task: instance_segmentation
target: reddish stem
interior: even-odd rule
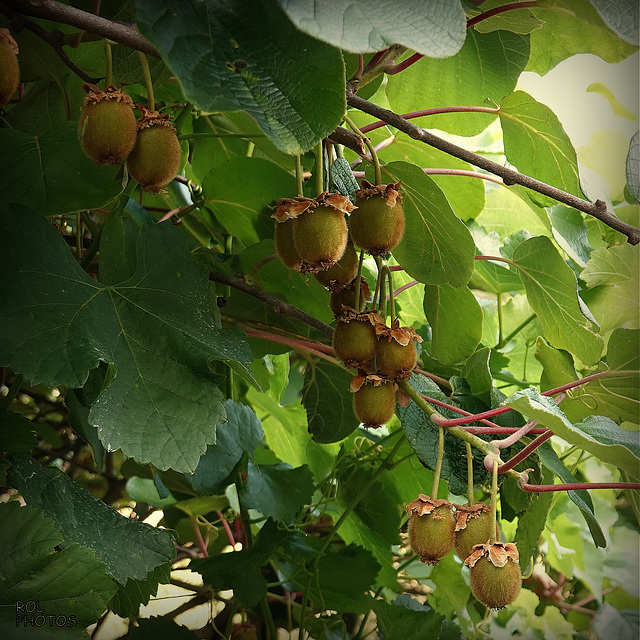
[[[333,347],[320,343],[312,342],[308,342],[284,336],[281,336],[264,331],[252,328],[244,327],[243,330],[247,335],[290,346],[296,349],[304,350],[319,356],[337,364],[337,361],[329,355],[333,353]]]
[[[367,64],[364,68],[363,72],[364,71],[368,70],[370,68],[382,59],[383,56],[387,53],[389,49],[387,48],[383,50],[376,53]]]
[[[200,548],[203,557],[208,557],[207,544],[202,537],[197,520],[193,519],[193,526],[198,545]]]
[[[473,259],[477,260],[498,261],[513,264],[513,261],[509,259],[503,257],[495,256],[491,256],[477,255],[473,257],[475,258]]]
[[[413,371],[426,377],[447,388],[452,389],[451,385],[449,381],[441,377],[421,369],[415,369]]]
[[[460,428],[468,433],[476,435],[482,434],[489,435],[506,435],[517,432],[519,428],[513,427],[499,427],[494,428],[490,427],[463,427]],[[534,428],[529,431],[530,434],[539,435],[548,433],[553,434],[550,430],[541,427],[539,428]]]
[[[599,489],[631,489],[640,490],[640,483],[633,483],[627,482],[617,483],[613,482],[591,483],[574,483],[547,485],[535,485],[527,483],[523,483],[518,486],[523,490],[529,492],[548,492],[578,490]]]
[[[403,61],[388,68],[385,72],[389,75],[393,75],[399,73],[407,68],[412,65],[423,57],[424,57],[424,54],[415,53],[411,56]]]
[[[498,467],[498,473],[503,473],[513,468],[520,462],[528,457],[531,453],[554,435],[551,430],[545,430],[545,432],[529,444],[521,451],[515,455],[509,461]],[[532,428],[530,432],[534,432],[536,430]]]
[[[439,400],[430,397],[424,394],[420,394],[426,401],[437,406],[448,409],[465,416],[473,416],[474,414],[460,408]],[[503,433],[503,428],[496,424],[487,420],[477,420],[493,429],[501,430],[497,432]],[[439,425],[437,420],[438,416],[432,416],[432,421]]]
[[[420,283],[416,280],[413,280],[394,291],[394,298],[398,296],[399,294],[413,286],[414,286]],[[389,296],[386,297],[389,299]]]
[[[522,2],[516,2],[500,6],[485,12],[468,20],[467,23],[467,29],[482,21],[494,16],[505,12],[539,5],[538,1],[524,1]]]
[[[235,540],[229,524],[224,516],[221,511],[217,510],[216,513],[220,519],[225,530],[229,541],[230,545],[235,548],[236,541]]]

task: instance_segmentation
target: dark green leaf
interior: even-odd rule
[[[201,495],[216,495],[224,492],[227,482],[235,468],[245,452],[252,455],[256,447],[264,437],[260,421],[253,410],[248,406],[226,399],[223,403],[227,417],[227,422],[217,426],[216,435],[216,443],[207,447],[206,453],[202,456],[194,473],[188,478],[196,491]]]
[[[396,76],[389,76],[386,90],[392,110],[399,113],[414,111],[417,105],[426,105],[430,108],[445,107],[453,105],[486,106],[488,101],[498,104],[503,98],[514,90],[518,79],[527,64],[529,56],[529,37],[506,31],[500,31],[484,34],[469,29],[464,46],[455,56],[445,59],[423,58]],[[493,113],[465,113],[454,114],[431,115],[424,125],[464,136],[480,134],[497,116]]]
[[[324,443],[338,442],[350,434],[357,428],[359,423],[353,412],[353,397],[349,390],[349,385],[353,375],[325,361],[321,361],[312,367],[308,367],[305,376],[305,383],[302,400],[307,413],[308,428],[315,442]]]
[[[171,576],[171,563],[166,563],[159,566],[148,574],[144,580],[129,579],[124,586],[118,585],[118,590],[108,604],[108,609],[124,619],[131,616],[138,617],[140,606],[148,604],[152,596],[157,595],[159,583],[168,584]]]
[[[479,397],[486,405],[491,406],[492,378],[489,363],[491,355],[491,350],[486,347],[482,347],[468,358],[461,372],[462,377],[466,380],[473,395]]]
[[[592,501],[589,493],[585,490],[571,490],[566,493],[580,510],[590,530],[594,543],[598,547],[606,547],[606,539],[596,518]],[[538,456],[545,467],[560,477],[563,483],[574,483],[580,481],[563,464],[553,449],[550,443],[546,442],[537,449]]]
[[[0,269],[4,282],[2,309],[8,338],[0,347],[0,359],[33,383],[42,381],[51,386],[80,387],[101,360],[117,365],[116,379],[93,404],[89,417],[90,424],[98,425],[99,437],[107,449],[120,449],[141,462],[152,462],[157,468],[192,472],[207,444],[214,440],[215,425],[224,419],[220,393],[208,365],[210,360],[238,361],[245,368],[252,358],[240,331],[219,329],[219,314],[205,268],[191,257],[186,237],[168,223],[158,225],[151,223],[141,226],[135,243],[136,272],[127,282],[106,286],[93,280],[79,268],[61,237],[43,218],[26,209],[14,209],[21,217],[21,225],[15,225],[10,211],[3,215],[0,253],[3,263]],[[129,236],[113,233],[103,240],[103,251],[128,265],[132,245]],[[36,312],[20,303],[23,290],[29,290]],[[107,273],[124,275],[126,269],[111,268]],[[110,248],[109,241],[122,249],[120,254]]]
[[[444,285],[425,285],[424,310],[432,330],[431,355],[444,364],[454,364],[463,360],[472,354],[482,338],[482,310],[471,290],[467,287],[453,287],[445,283]]]
[[[274,1],[236,0],[231,2],[186,0],[176,5],[168,0],[136,0],[137,26],[161,51],[167,63],[180,80],[187,99],[205,111],[224,111],[245,110],[254,118],[279,149],[291,154],[302,154],[334,130],[339,123],[345,110],[344,65],[339,51],[307,36],[295,28]]]
[[[0,129],[0,146],[3,150],[0,160],[0,172],[3,176],[0,198],[4,205],[17,203],[35,210],[46,217],[77,211],[102,207],[122,191],[122,179],[117,176],[123,169],[119,166],[97,166],[83,153],[78,140],[77,124],[73,122],[60,122],[50,132],[39,136],[29,135],[14,129],[4,128]],[[16,210],[14,214],[18,221],[21,214]]]
[[[626,176],[628,189],[638,203],[640,203],[640,132],[636,132],[630,142],[626,165]]]
[[[535,497],[535,493],[522,491],[519,487],[516,481],[512,478],[508,477],[502,483],[499,496],[501,505],[501,517],[512,522],[517,515],[518,517],[528,509]]]
[[[514,252],[513,259],[523,281],[529,302],[543,324],[546,338],[554,347],[566,350],[576,355],[584,364],[592,364],[599,359],[603,346],[602,338],[592,330],[592,324],[583,314],[578,303],[576,278],[548,238],[542,236],[531,238],[520,244]]]
[[[20,491],[28,505],[40,508],[44,514],[51,518],[64,536],[65,541],[78,543],[95,551],[95,556],[106,564],[106,571],[122,584],[131,578],[139,580],[145,579],[148,573],[159,565],[173,558],[174,552],[171,534],[165,530],[157,529],[138,521],[124,517],[58,470],[44,467],[33,459],[15,461],[9,473],[9,483]]]
[[[29,456],[33,448],[38,443],[34,431],[34,426],[32,422],[19,414],[4,409],[0,409],[0,421],[1,449],[3,453],[7,453],[16,458],[25,458]],[[0,465],[0,482],[4,483],[5,477],[4,469]]]
[[[171,640],[196,640],[197,636],[195,632],[167,617],[139,618],[137,626],[131,626],[126,638],[129,640],[156,640],[159,638],[171,638]]]
[[[607,26],[628,43],[637,46],[639,39],[639,8],[638,3],[633,0],[617,0],[615,3],[610,0],[589,0],[596,9]]]
[[[590,255],[593,250],[589,243],[585,221],[581,213],[575,209],[559,205],[548,209],[549,218],[553,228],[554,237],[562,249],[581,267],[585,267]]]
[[[335,191],[345,196],[349,196],[353,200],[355,200],[355,193],[359,187],[349,163],[345,158],[338,158],[331,164],[331,180]]]
[[[449,553],[434,567],[429,576],[429,580],[433,582],[436,587],[432,596],[436,611],[448,617],[452,617],[452,614],[464,611],[470,594],[470,589],[466,583],[460,566],[453,553]]]
[[[504,136],[505,153],[508,161],[524,173],[535,176],[540,180],[582,198],[575,151],[559,120],[547,106],[538,102],[523,91],[517,91],[500,102],[500,118]],[[550,206],[557,201],[531,191],[532,200],[541,205]]]
[[[294,469],[287,463],[280,463],[272,465],[256,465],[249,461],[246,482],[239,498],[249,508],[258,510],[266,516],[279,520],[289,521],[294,518],[301,507],[310,502],[315,489],[312,473],[306,465]]]
[[[313,37],[350,52],[361,53],[373,52],[385,49],[397,43],[431,58],[443,58],[455,55],[463,44],[466,34],[466,18],[459,0],[433,0],[427,4],[419,0],[405,0],[401,5],[393,0],[358,0],[347,5],[339,0],[277,0],[297,28]]]
[[[16,639],[16,628],[20,629],[19,638],[41,638],[45,635],[53,640],[86,638],[85,627],[97,620],[104,612],[106,604],[116,590],[115,582],[105,573],[104,564],[96,559],[93,551],[72,542],[57,553],[53,550],[55,546],[62,543],[62,537],[51,519],[44,517],[41,511],[30,506],[22,507],[16,502],[0,504],[0,555],[3,578],[0,584],[0,627],[3,637]],[[39,613],[20,611],[17,602],[26,603],[37,600]],[[34,622],[37,615],[44,621],[39,625],[28,625],[27,617]],[[54,616],[61,623],[48,626],[48,616]]]
[[[398,597],[394,603],[388,603],[383,600],[375,600],[374,608],[383,640],[423,640],[427,638],[438,638],[445,617],[436,612],[429,607],[410,602],[410,596],[403,595]]]
[[[469,230],[453,212],[444,194],[431,178],[418,167],[404,162],[394,162],[383,166],[383,175],[391,181],[401,180],[406,227],[403,239],[393,252],[394,257],[412,277],[425,284],[450,284],[457,287],[466,286],[473,271],[475,246]]]

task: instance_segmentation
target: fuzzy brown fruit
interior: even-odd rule
[[[274,234],[276,253],[285,266],[300,272],[302,265],[302,260],[296,251],[293,239],[293,219],[286,219],[281,222],[276,222]]]
[[[332,266],[329,269],[320,271],[314,274],[315,278],[325,287],[333,292],[338,292],[345,288],[353,281],[357,274],[358,266],[358,256],[352,242],[348,242],[342,257]]]
[[[489,506],[481,502],[478,502],[472,505],[456,505],[455,509],[456,521],[454,544],[455,551],[461,560],[465,560],[470,554],[474,546],[478,544],[483,544],[491,539],[491,511]],[[499,540],[500,534],[499,529],[496,523],[495,538]]]
[[[475,545],[471,554],[464,562],[470,569],[470,584],[473,595],[481,602],[491,609],[498,610],[503,609],[517,598],[521,587],[521,574],[519,564],[519,556],[515,544],[497,542],[493,544],[481,544]]]
[[[357,376],[352,381],[350,390],[354,393],[353,400],[353,407],[356,418],[362,423],[365,428],[377,428],[389,421],[394,414],[396,403],[396,384],[375,374]]]
[[[439,499],[433,499],[423,494],[419,494],[418,498],[405,507],[409,515],[409,538],[412,549],[420,558],[423,563],[438,564],[441,559],[453,549],[455,522],[451,509],[452,505],[447,500]]]
[[[341,314],[343,307],[348,307],[355,308],[355,301],[356,283],[352,282],[350,285],[339,292],[332,292],[330,296],[330,306],[334,316],[338,317]],[[371,295],[370,289],[366,281],[362,278],[361,283],[358,307],[358,311],[363,311],[366,306],[366,301],[370,299]]]
[[[401,195],[398,190],[400,182],[384,185],[374,185],[363,179],[361,188],[356,193],[356,209],[350,219],[349,225],[351,236],[356,245],[367,251],[374,256],[387,254],[398,245],[404,235],[405,225],[405,218]]]
[[[233,624],[231,629],[230,640],[257,640],[257,632],[256,628],[254,624],[250,622],[246,622],[242,624]]]
[[[358,313],[352,308],[344,307],[338,319],[333,334],[332,342],[335,355],[347,366],[364,369],[369,363],[374,353],[376,343],[375,324],[383,320],[375,311]]]
[[[6,104],[17,90],[20,74],[18,59],[19,48],[15,40],[11,35],[8,29],[4,28],[0,28],[0,105]]]
[[[377,366],[378,371],[387,377],[398,380],[408,378],[416,365],[417,359],[416,342],[421,342],[422,338],[409,327],[400,327],[397,319],[389,328],[383,323],[376,325],[377,340],[375,349]]]
[[[143,189],[157,193],[162,192],[164,187],[171,182],[176,175],[180,165],[181,155],[181,147],[174,128],[169,121],[169,115],[147,110],[141,106],[142,115],[137,124],[138,132],[135,146],[127,160],[127,168],[131,176],[142,185]]]
[[[88,94],[85,100],[84,107],[79,122],[80,143],[85,154],[98,164],[120,164],[124,162],[132,151],[136,143],[137,129],[133,108],[133,101],[126,93],[112,86],[103,91],[94,85],[86,84],[83,87]]]

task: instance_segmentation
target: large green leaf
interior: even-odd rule
[[[639,8],[638,3],[633,0],[617,0],[615,3],[610,0],[590,0],[591,4],[595,7],[605,23],[609,27],[622,38],[631,44],[637,46],[639,38]]]
[[[396,76],[389,77],[386,90],[392,110],[401,113],[416,111],[416,105],[426,108],[448,107],[453,105],[476,106],[486,106],[488,100],[496,104],[515,89],[518,78],[526,66],[529,55],[529,37],[506,31],[497,31],[482,35],[470,29],[463,47],[455,56],[442,60],[423,58]],[[420,123],[429,128],[435,128],[466,136],[479,134],[496,118],[494,113],[477,113],[447,114],[429,116]]]
[[[314,441],[321,443],[338,442],[350,434],[358,427],[359,423],[353,412],[353,394],[348,390],[352,375],[340,368],[325,361],[320,361],[312,367],[308,367],[305,376],[305,385],[303,389],[302,401],[307,412],[308,428]]]
[[[540,236],[531,238],[520,244],[513,253],[513,259],[523,281],[529,302],[543,324],[546,338],[554,347],[566,350],[574,354],[585,364],[591,364],[597,361],[602,353],[603,339],[592,330],[592,325],[583,314],[578,303],[576,277],[547,237]]]
[[[37,440],[34,431],[34,426],[32,422],[20,414],[0,408],[0,432],[2,435],[2,442],[0,446],[0,451],[5,454],[9,454],[14,457],[19,458],[24,458],[30,456],[32,449],[37,445]],[[0,457],[0,482],[5,482],[5,472],[9,463]]]
[[[247,111],[280,149],[290,154],[299,154],[311,148],[339,125],[346,106],[344,90],[344,64],[339,51],[306,35],[295,28],[274,0],[234,0],[230,2],[185,0],[177,4],[167,0],[136,0],[137,26],[157,46],[167,63],[180,80],[187,99],[205,111],[232,111],[240,109]]]
[[[277,0],[297,28],[313,37],[350,52],[360,53],[373,52],[387,48],[396,43],[432,58],[442,58],[454,55],[463,45],[466,34],[466,18],[459,0],[435,0],[425,3],[420,0],[406,0],[400,4],[393,0],[358,0],[346,4],[338,0]]]
[[[580,276],[591,290],[583,295],[585,300],[604,333],[624,325],[629,328],[637,328],[639,323],[639,293],[640,247],[629,244],[623,244],[595,250]]]
[[[444,194],[429,176],[425,175],[419,167],[403,162],[393,162],[383,167],[383,175],[391,181],[400,181],[406,220],[406,227],[403,239],[393,252],[393,256],[414,279],[427,284],[450,284],[457,287],[466,286],[473,272],[475,246],[469,230],[453,212]]]
[[[640,202],[640,131],[635,133],[630,142],[626,165],[626,177],[629,190],[637,202]]]
[[[593,250],[589,243],[585,221],[582,214],[578,210],[561,205],[557,205],[547,210],[552,225],[552,229],[554,238],[559,245],[574,261],[579,266],[584,268]]]
[[[168,531],[154,528],[148,525],[121,515],[57,469],[44,467],[32,459],[15,461],[9,473],[9,484],[20,491],[28,505],[37,507],[53,520],[67,542],[76,542],[95,551],[96,557],[105,563],[107,572],[123,585],[130,578],[143,580],[151,570],[172,559],[174,554],[173,537]]]
[[[87,637],[84,629],[99,618],[116,589],[115,583],[105,572],[103,563],[97,560],[92,550],[73,543],[56,552],[53,547],[63,541],[53,522],[38,510],[28,506],[21,508],[17,502],[0,505],[0,556],[3,570],[0,585],[0,627],[3,637],[33,639],[45,637],[55,640],[83,639]]]
[[[553,494],[550,492],[535,495],[525,511],[518,516],[518,525],[514,541],[518,544],[518,549],[520,557],[520,566],[522,571],[526,571],[528,566],[533,561],[535,564],[535,558],[531,556],[538,545],[539,540],[546,525],[547,517],[553,501]],[[552,474],[547,474],[552,478]]]
[[[535,16],[528,6],[519,7],[515,6],[510,10],[485,18],[473,26],[474,29],[482,33],[498,30],[512,31],[516,33],[527,34],[540,28],[544,25],[544,22]],[[477,11],[483,14],[491,10],[504,5],[504,0],[485,0]]]
[[[493,380],[491,375],[490,364],[491,350],[487,347],[482,347],[472,354],[465,363],[461,373],[462,377],[466,380],[473,395],[483,400],[487,405],[491,405],[491,396]]]
[[[116,379],[93,404],[88,421],[98,427],[99,437],[108,450],[121,449],[140,462],[152,462],[156,467],[192,473],[207,445],[214,441],[216,425],[224,420],[221,397],[208,363],[212,360],[237,361],[245,368],[252,359],[241,332],[219,330],[219,316],[205,268],[191,256],[186,236],[167,223],[142,225],[135,237],[106,233],[102,250],[127,268],[106,270],[111,274],[124,274],[136,264],[135,273],[123,283],[104,285],[87,276],[77,265],[63,240],[44,218],[24,208],[14,207],[0,218],[3,229],[0,238],[3,332],[7,337],[0,346],[0,361],[33,382],[79,387],[101,360],[117,365]],[[24,292],[29,291],[29,303],[24,302]],[[15,215],[20,215],[20,224],[15,223]]]
[[[444,621],[444,616],[425,605],[421,605],[407,594],[399,595],[393,603],[389,603],[384,600],[375,600],[374,609],[379,624],[384,633],[384,639],[389,640],[422,640],[426,638],[438,638]]]
[[[637,37],[634,44],[629,44],[616,35],[604,22],[596,9],[587,0],[556,0],[544,3],[549,6],[541,6],[530,9],[538,18],[544,21],[544,27],[531,33],[531,56],[526,70],[544,75],[562,61],[579,53],[590,53],[598,56],[610,63],[619,62],[638,50]],[[616,3],[606,2],[614,10]]]
[[[431,355],[444,364],[454,364],[463,360],[472,354],[482,338],[482,310],[471,290],[467,287],[453,287],[445,283],[444,285],[425,285],[424,310],[432,330]]]
[[[17,203],[38,211],[42,215],[51,216],[102,207],[122,191],[122,179],[118,177],[121,166],[96,166],[83,152],[79,143],[76,123],[62,122],[49,132],[38,136],[7,128],[0,129],[0,146],[3,150],[0,160],[0,172],[3,178],[0,188],[0,200],[5,205]]]
[[[149,603],[151,597],[157,595],[158,589],[160,583],[165,584],[169,583],[171,576],[171,563],[167,562],[157,567],[148,574],[144,580],[128,579],[126,586],[118,585],[118,590],[108,604],[108,609],[117,615],[124,618],[131,616],[138,616],[141,605],[145,605]]]
[[[196,632],[191,630],[185,625],[178,624],[170,618],[165,616],[156,616],[148,618],[140,618],[137,622],[136,626],[131,625],[130,631],[127,634],[128,640],[156,640],[159,638],[171,638],[171,640],[197,640]]]
[[[517,91],[500,102],[500,119],[504,135],[504,144],[507,160],[522,172],[577,196],[583,196],[580,186],[576,154],[571,142],[554,113],[545,105],[536,101],[523,91]],[[557,201],[532,191],[530,197],[539,204],[549,207]]]
[[[636,474],[640,463],[640,434],[636,432],[626,431],[610,419],[602,416],[588,416],[573,426],[562,411],[548,397],[540,395],[533,387],[513,393],[503,404],[519,411],[529,419],[533,419],[570,443],[578,446],[599,458],[602,462],[607,462],[631,474]]]

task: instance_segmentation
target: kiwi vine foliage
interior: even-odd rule
[[[350,374],[331,357],[324,325],[334,323],[327,290],[310,275],[301,275],[274,259],[272,208],[278,199],[296,196],[295,155],[301,156],[305,196],[315,196],[316,145],[343,123],[348,91],[396,113],[440,110],[412,121],[543,182],[590,201],[601,199],[621,221],[639,227],[639,135],[624,140],[626,160],[612,184],[587,182],[571,140],[551,108],[522,90],[517,81],[526,70],[544,75],[570,56],[589,52],[614,65],[638,53],[638,7],[633,1],[552,0],[507,7],[505,2],[339,0],[181,0],[102,1],[99,14],[107,20],[134,23],[159,54],[147,57],[156,103],[178,127],[183,152],[179,175],[162,195],[139,191],[121,166],[97,166],[81,152],[77,129],[85,94],[81,80],[37,31],[60,29],[59,42],[69,60],[91,78],[105,77],[105,42],[11,1],[0,3],[0,27],[10,28],[18,44],[22,88],[3,109],[0,124],[0,340],[3,499],[0,504],[0,625],[4,637],[88,638],[87,627],[103,619],[97,638],[123,637],[131,619],[130,637],[193,637],[212,615],[215,626],[228,635],[233,611],[255,623],[261,638],[301,623],[314,640],[356,638],[637,638],[638,628],[638,491],[604,489],[525,493],[511,477],[501,476],[498,511],[503,540],[517,543],[525,581],[516,602],[492,615],[470,595],[468,569],[451,553],[433,568],[415,560],[407,543],[405,505],[431,490],[439,431],[415,402],[401,404],[385,428],[365,432],[353,415]],[[406,235],[390,256],[398,317],[422,337],[420,366],[441,384],[415,372],[409,383],[422,394],[474,414],[504,405],[514,410],[491,419],[502,427],[520,427],[530,418],[557,434],[515,467],[534,484],[640,481],[638,245],[598,220],[532,190],[465,175],[475,167],[385,125],[366,133],[378,147],[384,183],[402,182]],[[467,499],[467,463],[463,441],[446,436],[439,496],[463,505]],[[352,197],[357,185],[350,167],[373,182],[373,168],[347,147],[342,158],[323,156],[324,188]],[[114,81],[140,106],[148,101],[138,52],[119,43],[111,45]],[[183,595],[186,566],[205,582],[179,616],[150,617],[140,611],[155,595]],[[26,626],[15,603],[37,601],[45,614],[65,618],[65,625]],[[558,407],[540,393],[606,370],[614,372],[572,389]],[[477,451],[474,461],[475,499],[489,501],[490,478]],[[384,73],[368,78],[381,50],[402,46]],[[377,119],[350,107],[348,116],[364,130]],[[319,321],[313,326],[288,313],[287,303]],[[362,273],[373,289],[377,270],[369,258]],[[262,294],[256,297],[233,285],[236,276]],[[201,614],[194,606],[214,599],[220,607]],[[501,453],[506,462],[532,435]],[[161,513],[160,527],[142,522]]]

